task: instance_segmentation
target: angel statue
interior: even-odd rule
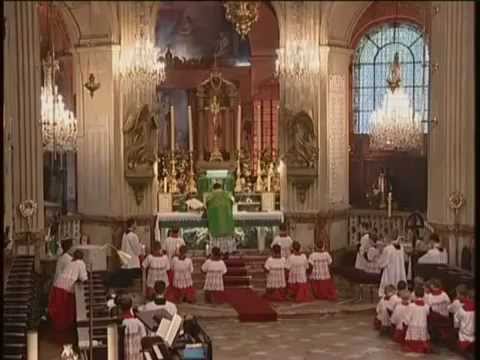
[[[148,105],[144,105],[138,112],[132,112],[128,115],[124,125],[123,131],[125,135],[125,155],[127,162],[127,166],[128,170],[135,170],[139,167],[145,169],[150,169],[157,159],[157,150],[156,146],[157,142],[157,129],[159,128],[158,117],[152,115],[149,110]]]

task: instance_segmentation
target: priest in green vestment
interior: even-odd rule
[[[219,247],[222,253],[226,255],[235,251],[236,247],[234,236],[233,200],[229,194],[223,190],[221,184],[215,183],[213,186],[213,190],[206,202],[207,208],[208,228],[211,240],[212,247]]]

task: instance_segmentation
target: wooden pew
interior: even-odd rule
[[[2,360],[23,360],[27,358],[27,332],[29,329],[32,312],[32,303],[36,294],[36,288],[34,280],[34,256],[17,256],[14,259],[8,275],[6,277],[7,280],[4,286],[3,309],[3,337],[4,343]],[[35,353],[39,350],[36,349],[30,349]]]

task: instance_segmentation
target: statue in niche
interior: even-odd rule
[[[134,113],[127,117],[127,119],[124,125],[125,143],[125,150],[128,169],[133,171],[139,168],[149,167],[153,165],[157,159],[156,143],[157,131],[160,125],[158,122],[158,117],[152,115],[149,110],[148,105],[144,105],[138,113]]]
[[[318,157],[318,150],[316,143],[315,132],[313,126],[313,121],[307,113],[301,111],[292,118],[288,126],[288,130],[291,135],[293,140],[286,155],[289,165],[296,168],[315,168],[316,161]]]
[[[152,107],[152,113],[154,117],[154,121],[159,125],[159,132],[160,146],[162,149],[168,146],[169,140],[168,128],[169,124],[169,117],[166,116],[170,113],[171,99],[169,95],[161,91],[158,91],[155,98],[154,103]]]

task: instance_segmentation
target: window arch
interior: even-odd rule
[[[360,40],[354,54],[353,71],[353,132],[359,134],[368,134],[370,130],[370,118],[373,112],[381,105],[388,87],[387,80],[390,65],[396,52],[398,52],[402,73],[402,86],[409,97],[411,109],[423,120],[428,120],[429,114],[429,56],[424,32],[419,30],[416,26],[405,23],[384,23],[368,31]]]

